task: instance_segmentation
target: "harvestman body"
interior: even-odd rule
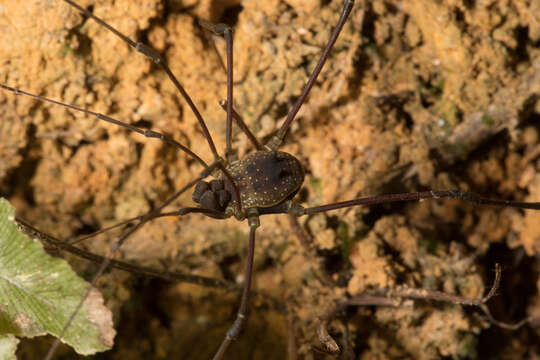
[[[353,0],[346,0],[338,23],[318,63],[299,98],[278,132],[268,143],[263,145],[254,137],[233,108],[232,32],[225,24],[214,25],[203,22],[202,25],[217,34],[223,35],[227,43],[227,101],[222,105],[226,108],[227,127],[225,161],[218,153],[202,117],[190,97],[160,57],[152,50],[140,43],[134,42],[86,10],[70,0],[64,0],[86,16],[92,18],[124,40],[128,44],[151,59],[166,72],[195,114],[214,156],[214,162],[208,165],[198,156],[189,149],[176,141],[158,132],[141,129],[114,119],[105,115],[35,95],[0,84],[1,88],[22,95],[53,103],[94,116],[101,120],[112,123],[147,137],[157,138],[174,146],[190,155],[204,166],[204,170],[197,179],[187,185],[154,210],[136,218],[127,220],[116,226],[135,222],[135,225],[125,231],[113,245],[92,281],[92,286],[110,263],[112,254],[120,247],[127,238],[139,229],[147,222],[158,217],[185,215],[189,213],[200,213],[216,219],[224,219],[233,216],[240,220],[247,219],[250,227],[249,247],[245,273],[245,281],[239,310],[236,318],[213,359],[221,359],[231,342],[238,337],[247,317],[248,298],[250,291],[255,243],[255,233],[259,225],[259,215],[282,213],[299,216],[354,206],[439,198],[451,198],[464,200],[477,204],[511,206],[526,209],[540,209],[540,203],[528,203],[486,199],[472,193],[456,190],[428,191],[424,192],[386,195],[363,198],[308,208],[301,207],[294,199],[304,180],[304,170],[298,160],[290,154],[278,150],[286,135],[287,131],[317,78],[353,6]],[[231,149],[232,126],[233,118],[249,138],[257,150],[242,160],[236,160]],[[161,211],[181,194],[194,186],[193,199],[200,206],[183,208],[177,211],[165,213]],[[51,359],[59,340],[46,357]],[[213,174],[215,179],[208,182],[203,179]],[[64,331],[69,327],[69,321],[65,326]]]

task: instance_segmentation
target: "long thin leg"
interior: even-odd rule
[[[212,138],[200,114],[189,96],[168,67],[160,57],[151,49],[141,43],[136,43],[135,48],[140,52],[153,59],[156,64],[160,65],[182,94],[194,112],[198,119],[202,129],[214,155],[215,160],[218,164],[219,168],[232,185],[236,201],[236,205],[238,213],[242,213],[242,203],[240,193],[236,183],[233,179],[226,167],[222,162],[213,142]],[[232,31],[226,24],[219,24],[213,28],[218,33],[222,32],[227,42],[227,95],[229,103],[232,104],[233,100],[233,81],[232,58]],[[232,151],[231,145],[232,129],[232,105],[228,105],[227,110],[226,124],[227,128],[227,137],[226,158],[230,158]],[[133,42],[128,38],[116,31],[114,31],[132,46]],[[69,2],[71,0],[64,0]],[[96,19],[98,18],[92,15]],[[111,29],[113,28],[107,25]]]
[[[21,90],[1,84],[0,83],[0,88],[11,92],[17,95],[23,95],[40,101],[47,102],[72,110],[96,117],[99,120],[117,125],[133,132],[135,132],[149,138],[155,138],[172,145],[183,151],[192,157],[200,163],[206,168],[209,166],[196,154],[188,148],[169,137],[156,131],[139,129],[138,127],[129,124],[100,113],[88,110],[74,105],[68,104],[55,100]]]
[[[471,192],[458,190],[440,190],[436,191],[430,191],[410,193],[394,194],[389,194],[363,198],[340,202],[302,209],[295,213],[297,216],[317,213],[360,205],[370,205],[396,202],[413,201],[419,201],[425,199],[433,199],[446,198],[463,200],[478,205],[489,205],[511,207],[540,210],[540,202],[522,202],[484,198],[477,194]]]
[[[135,49],[150,58],[165,71],[170,79],[181,93],[197,118],[213,154],[219,168],[232,185],[236,201],[236,205],[238,213],[242,213],[242,203],[239,190],[235,182],[226,167],[222,162],[209,131],[199,111],[183,87],[176,78],[170,69],[156,52],[140,42],[136,43],[99,18],[74,3],[70,0],[64,0],[75,7],[86,15],[92,18],[118,36]],[[226,24],[219,24],[213,28],[216,33],[223,33],[227,42],[227,92],[229,103],[232,103],[233,97],[232,46],[232,31]],[[232,134],[232,104],[227,107],[227,157],[231,151],[230,143]]]
[[[232,29],[228,26],[224,24],[220,24],[214,25],[200,18],[199,24],[207,30],[211,31],[214,35],[223,35],[226,41],[226,48],[227,66],[225,66],[214,42],[212,39],[210,41],[216,53],[221,65],[227,74],[227,100],[221,100],[219,104],[225,110],[227,115],[226,150],[226,157],[228,160],[232,152],[231,137],[232,139],[232,129],[231,118],[235,120],[237,124],[250,140],[257,150],[261,150],[263,149],[262,145],[252,133],[247,126],[240,115],[236,111],[233,106],[233,87],[234,83],[233,68],[233,50]]]
[[[313,237],[309,233],[305,231],[299,223],[297,217],[292,214],[288,214],[289,222],[292,229],[296,235],[300,242],[306,255],[309,259],[310,262],[317,264],[318,268],[316,272],[318,278],[325,286],[332,287],[337,285],[330,275],[327,272],[324,267],[323,260],[317,253],[314,247],[312,246],[314,241]]]
[[[207,169],[210,167],[197,155],[188,148],[169,137],[156,131],[139,129],[139,128],[124,122],[115,119],[103,114],[95,112],[73,105],[64,103],[14,88],[1,84],[0,83],[0,88],[4,89],[13,93],[16,95],[23,95],[42,101],[47,102],[90,115],[95,116],[97,119],[117,125],[150,138],[157,138],[164,142],[172,145],[185,152],[199,162]],[[220,157],[216,155],[215,159],[215,163],[233,186],[234,194],[239,213],[242,213],[242,204],[239,190],[235,182]]]
[[[111,259],[109,265],[110,267],[126,271],[133,273],[162,279],[168,281],[186,282],[208,287],[222,288],[227,289],[238,289],[235,285],[219,279],[202,276],[176,272],[162,271],[158,271],[152,268],[139,265],[135,265],[122,261]],[[102,256],[89,252],[73,245],[66,241],[63,241],[43,232],[30,224],[22,218],[16,217],[15,220],[43,242],[54,247],[71,253],[82,258],[98,263],[104,262],[106,258]]]
[[[232,110],[232,115],[237,124],[240,128],[246,135],[253,145],[258,151],[263,150],[263,146],[262,145],[258,140],[256,136],[251,132],[243,119],[233,107]],[[225,100],[220,100],[219,105],[225,110],[227,110],[228,102]]]
[[[227,66],[227,93],[226,116],[226,158],[229,159],[232,154],[232,147],[231,143],[232,133],[232,115],[233,93],[233,48],[232,31],[229,27],[225,27],[224,31],[224,35],[226,42]]]
[[[214,156],[215,162],[218,162],[218,166],[223,173],[233,185],[234,193],[238,212],[242,214],[242,206],[240,194],[236,184],[222,162],[205,122],[196,106],[189,95],[177,79],[163,59],[153,50],[147,46],[139,42],[135,42],[101,19],[74,2],[70,0],[64,0],[65,2],[74,7],[84,15],[91,18],[123,40],[127,44],[146,56],[150,58],[165,71],[167,75],[184,98],[188,104],[198,121],[205,137]],[[228,113],[228,118],[232,118],[232,110]],[[232,87],[232,81],[228,82],[228,87]],[[230,98],[232,104],[232,88]],[[232,65],[230,75],[232,78]],[[232,62],[232,53],[231,60]]]
[[[354,4],[354,0],[346,0],[341,14],[338,23],[333,31],[329,41],[324,50],[322,55],[307,82],[302,93],[289,113],[275,138],[274,142],[267,144],[270,148],[275,150],[281,143],[286,135],[287,131],[314,84],[328,57],[330,52],[342,29],[351,11]]]
[[[88,239],[93,238],[101,234],[122,226],[127,225],[135,221],[141,221],[143,218],[143,216],[136,216],[110,226],[99,230],[94,232],[77,238],[69,239],[66,242],[72,245],[74,245],[82,242]]]
[[[166,73],[169,78],[181,94],[196,117],[200,125],[204,135],[214,156],[215,160],[219,158],[215,145],[204,120],[198,109],[186,91],[177,79],[168,66],[158,54],[144,44],[135,42],[101,19],[74,2],[70,0],[64,0],[65,2],[74,7],[84,15],[91,18],[123,40],[127,44],[146,56],[152,59],[154,63],[161,67]]]
[[[204,214],[209,215],[215,218],[220,218],[224,219],[228,217],[223,213],[214,210],[195,207],[186,207],[179,210],[174,211],[166,213],[161,213],[154,216],[151,218],[153,219],[170,216],[181,216],[185,215],[189,213],[200,213]],[[142,221],[146,214],[133,217],[118,223],[89,234],[83,236],[75,239],[71,239],[67,241],[69,243],[73,245],[79,243],[103,233],[107,232],[111,230],[131,223],[135,221]]]
[[[231,342],[237,338],[247,319],[247,309],[250,289],[251,287],[252,272],[255,246],[255,232],[258,225],[250,224],[250,234],[248,252],[248,256],[245,271],[245,281],[240,304],[236,319],[228,331],[216,354],[214,355],[213,360],[221,360]]]
[[[211,31],[217,35],[223,35],[226,41],[227,63],[227,95],[226,118],[226,146],[225,157],[230,163],[234,158],[231,142],[232,136],[232,125],[233,111],[232,107],[233,101],[233,56],[232,29],[227,25],[222,23],[215,25],[201,19],[199,22],[202,26]],[[228,180],[232,184],[236,201],[237,210],[240,215],[243,212],[241,199],[239,190],[235,182],[226,168],[222,163],[220,169]]]
[[[214,168],[218,167],[229,181],[232,185],[236,202],[238,213],[242,213],[242,204],[239,190],[237,185],[220,157],[216,157],[214,163],[209,166],[197,155],[188,148],[169,137],[157,132],[150,130],[142,130],[134,126],[112,118],[106,115],[81,108],[77,106],[64,103],[24,91],[0,84],[0,88],[7,90],[17,95],[23,95],[42,101],[47,102],[90,115],[95,116],[97,119],[117,125],[150,138],[157,138],[164,142],[175,146],[189,155],[201,163],[205,168],[204,173],[206,173],[205,177],[209,175]]]
[[[223,73],[227,73],[227,68],[216,45],[216,43],[213,37],[209,34],[205,32],[203,33],[208,36],[206,36],[209,43],[216,55],[221,68],[225,72]],[[199,20],[199,24],[206,28],[205,24],[204,26]]]
[[[203,27],[217,35],[223,35],[226,42],[226,52],[227,64],[226,68],[227,78],[227,91],[226,114],[226,149],[225,154],[228,161],[232,155],[232,147],[231,143],[232,135],[232,124],[233,112],[232,108],[233,100],[233,85],[234,81],[233,76],[233,48],[232,29],[227,25],[222,23],[215,25],[201,19],[199,22]]]
[[[119,237],[117,241],[113,243],[107,252],[104,259],[90,283],[90,285],[60,333],[46,355],[45,360],[51,360],[60,344],[60,340],[67,330],[80,310],[84,302],[87,298],[90,292],[95,286],[96,283],[110,263],[114,254],[130,236],[142,227],[147,222],[156,217],[158,217],[162,210],[171,203],[179,196],[209,175],[212,170],[220,164],[219,162],[214,162],[211,166],[205,169],[198,178],[189,183],[155,209],[146,214],[139,222],[132,227],[128,229]]]

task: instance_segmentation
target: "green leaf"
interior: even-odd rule
[[[12,335],[0,335],[0,360],[16,360],[15,351],[19,340]]]
[[[19,337],[31,337],[48,334],[58,336],[87,291],[90,285],[75,274],[64,260],[52,257],[46,253],[38,240],[29,238],[20,231],[14,220],[14,208],[4,199],[0,198],[0,340],[10,333]],[[104,306],[101,294],[93,288],[61,340],[72,347],[80,354],[87,355],[112,348],[115,333],[113,326],[111,312]]]

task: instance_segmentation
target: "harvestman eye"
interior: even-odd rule
[[[350,0],[345,1],[340,15],[314,69],[300,95],[284,120],[279,123],[278,130],[264,143],[252,133],[240,115],[241,109],[234,109],[233,86],[233,49],[232,30],[226,25],[201,21],[201,25],[216,35],[224,37],[226,44],[227,101],[222,102],[226,127],[225,148],[222,154],[215,144],[204,118],[197,106],[197,100],[192,98],[170,69],[164,59],[150,47],[133,41],[99,18],[73,1],[64,0],[90,20],[96,21],[121,39],[132,48],[151,60],[172,82],[184,101],[194,114],[205,143],[213,157],[210,162],[199,155],[197,151],[158,131],[139,128],[119,119],[77,106],[64,103],[2,84],[0,88],[16,95],[33,98],[42,102],[49,102],[77,113],[83,113],[152,141],[160,141],[184,153],[201,166],[200,175],[149,211],[109,228],[123,228],[121,233],[111,247],[91,282],[93,286],[109,265],[121,267],[118,262],[111,260],[115,253],[126,241],[148,223],[165,217],[206,216],[217,221],[232,218],[245,222],[250,234],[246,236],[249,242],[239,308],[229,330],[223,333],[223,341],[215,350],[214,359],[223,359],[228,353],[228,349],[241,335],[243,329],[249,326],[249,298],[253,295],[251,290],[257,229],[261,226],[260,217],[270,214],[285,214],[292,219],[294,229],[300,238],[309,237],[297,223],[295,218],[312,216],[319,213],[359,206],[419,201],[429,199],[455,199],[474,204],[525,209],[540,210],[540,203],[515,201],[490,198],[472,192],[460,190],[428,190],[419,192],[390,194],[366,197],[315,206],[302,206],[296,196],[303,185],[306,172],[301,163],[293,154],[283,151],[283,143],[301,107],[305,102],[351,13],[354,1]],[[341,350],[328,331],[329,323],[342,314],[348,307],[366,305],[396,305],[384,299],[418,299],[449,302],[457,304],[481,306],[494,295],[498,287],[501,274],[499,266],[492,264],[496,270],[495,281],[485,297],[471,298],[434,291],[396,288],[377,293],[347,295],[320,315],[317,335],[322,345],[313,347],[317,351],[335,353]],[[249,140],[253,150],[244,157],[237,160],[233,146],[233,126],[238,127]],[[191,191],[194,204],[186,204],[169,212],[170,205],[182,195]],[[329,276],[320,281],[339,288],[337,281]],[[47,359],[52,358],[59,343],[58,339],[47,355]],[[71,326],[69,322],[64,325],[64,332]],[[327,174],[336,177],[340,174]],[[493,318],[491,323],[498,324]]]

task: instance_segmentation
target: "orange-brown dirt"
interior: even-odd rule
[[[454,188],[472,190],[491,197],[540,202],[540,2],[536,0],[463,1],[399,0],[358,1],[308,100],[289,131],[283,149],[297,156],[308,172],[299,198],[310,206],[382,193]],[[317,344],[316,323],[332,306],[333,302],[367,290],[402,285],[478,297],[489,288],[495,262],[503,263],[502,287],[489,305],[495,317],[510,323],[540,313],[539,296],[540,212],[476,206],[453,200],[436,200],[400,205],[353,208],[300,219],[301,225],[315,237],[311,252],[302,248],[285,215],[264,216],[257,234],[254,288],[262,294],[250,303],[251,317],[241,338],[231,346],[226,357],[238,359],[325,358],[311,349]],[[0,193],[16,205],[17,213],[44,231],[65,238],[98,229],[151,209],[199,174],[202,166],[172,147],[65,109],[0,91]],[[258,137],[265,140],[276,131],[293,104],[328,39],[341,9],[342,1],[174,0],[80,0],[81,4],[131,38],[148,43],[162,55],[201,110],[219,150],[224,149],[225,116],[217,101],[226,97],[226,77],[208,36],[198,25],[197,18],[234,25],[235,105]],[[101,112],[128,123],[145,126],[172,136],[211,163],[212,155],[194,116],[163,71],[93,21],[86,19],[60,0],[6,1],[0,4],[0,83]],[[349,308],[343,320],[332,321],[327,329],[344,350],[342,355],[361,359],[538,358],[539,331],[531,327],[509,332],[490,325],[475,308],[416,301],[397,307]],[[114,349],[100,358],[129,359],[209,359],[235,316],[239,295],[189,284],[171,284],[112,271],[98,281],[115,315],[118,333]],[[116,257],[139,264],[242,282],[249,226],[232,219],[221,221],[194,215],[153,221],[129,239]],[[19,351],[20,358],[36,358],[50,344],[29,339]],[[114,233],[83,244],[91,252],[102,253],[115,237]],[[234,146],[242,157],[252,149],[244,135],[235,130]],[[97,266],[70,258],[89,278]],[[176,202],[176,207],[193,205],[189,191]],[[224,40],[214,39],[224,59]],[[74,358],[68,348],[59,355]],[[279,306],[265,300],[272,295]]]

